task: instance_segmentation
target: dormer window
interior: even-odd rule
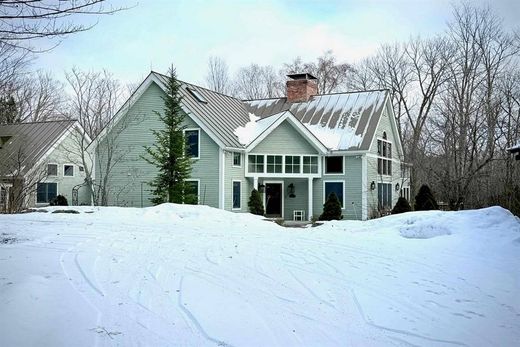
[[[12,136],[0,136],[0,149],[10,140]]]

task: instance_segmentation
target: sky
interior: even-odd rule
[[[429,37],[443,32],[450,17],[452,0],[426,0],[308,1],[304,0],[278,1],[274,0],[240,1],[108,0],[111,5],[130,7],[113,15],[78,19],[87,25],[97,23],[91,30],[68,36],[52,51],[38,54],[35,62],[36,68],[47,70],[62,78],[64,71],[76,67],[85,70],[108,70],[124,83],[140,82],[152,69],[164,73],[173,63],[180,79],[198,84],[204,84],[209,56],[220,56],[228,63],[231,73],[251,63],[278,67],[298,56],[305,61],[315,59],[331,48],[340,62],[354,63],[376,51],[381,44],[407,40],[411,36]],[[507,27],[515,27],[520,13],[520,0],[497,0],[489,3],[503,19]],[[480,4],[488,4],[487,0],[474,0]]]

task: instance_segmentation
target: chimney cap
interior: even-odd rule
[[[295,74],[291,74],[285,75],[289,78],[293,80],[317,80],[317,78],[309,73],[293,73]]]

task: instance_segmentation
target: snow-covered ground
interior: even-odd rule
[[[0,216],[0,334],[0,346],[46,345],[51,346],[109,345],[132,346],[206,345],[237,346],[438,346],[457,345],[480,346],[520,346],[520,223],[507,211],[498,207],[472,211],[409,213],[366,222],[336,221],[314,228],[284,228],[255,216],[230,213],[201,206],[162,205],[145,209],[117,208],[78,208],[80,214],[36,213]]]

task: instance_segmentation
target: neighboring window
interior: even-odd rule
[[[72,165],[64,165],[64,176],[68,176],[70,177],[74,176],[74,166]]]
[[[200,92],[192,88],[187,88],[187,89],[197,100],[198,101],[203,103],[207,103],[207,101],[200,93]]]
[[[392,184],[390,183],[378,183],[378,204],[380,209],[391,209],[392,207]]]
[[[300,157],[298,156],[286,156],[285,159],[285,173],[300,173]]]
[[[185,203],[192,204],[198,204],[199,200],[199,181],[195,180],[186,180],[187,190],[188,188],[187,195],[188,197]]]
[[[48,164],[47,167],[47,175],[50,176],[57,176],[58,174],[58,165],[56,164]]]
[[[37,203],[50,203],[57,195],[57,183],[38,183],[37,186]]]
[[[410,188],[408,187],[403,187],[400,192],[400,196],[405,198],[408,201],[410,201]]]
[[[193,130],[185,130],[184,133],[186,144],[186,155],[193,158],[199,158],[199,132],[198,128]]]
[[[392,146],[391,142],[385,140],[377,139],[378,159],[378,174],[383,175],[392,175]],[[382,137],[386,137],[386,133],[384,133]]]
[[[84,167],[83,166],[79,166],[79,170],[80,172],[84,172]]]
[[[331,157],[325,157],[325,173],[328,174],[343,174],[343,156],[335,156]]]
[[[264,156],[262,155],[249,155],[248,158],[248,168],[249,172],[256,173],[263,173],[264,171]]]
[[[7,200],[7,188],[3,187],[0,187],[0,208],[2,208],[6,206]]]
[[[237,152],[233,152],[233,166],[240,167],[241,165],[241,153]]]
[[[282,160],[282,156],[277,156],[267,155],[267,173],[282,173],[282,167],[283,169]]]
[[[233,181],[232,194],[233,199],[232,206],[233,209],[240,209],[241,207],[241,182],[239,181]]]
[[[327,180],[324,184],[324,202],[325,202],[331,193],[334,192],[338,198],[339,201],[343,209],[344,203],[344,183],[343,181],[337,182],[327,182]]]
[[[303,173],[309,173],[313,174],[318,173],[318,157],[316,156],[303,156]]]

